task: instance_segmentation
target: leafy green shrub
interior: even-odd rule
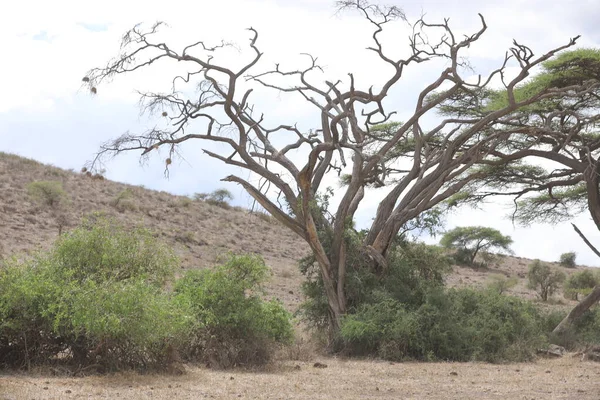
[[[560,266],[561,265],[565,267],[572,268],[576,267],[576,253],[572,252],[562,253],[559,259]]]
[[[289,314],[277,300],[265,301],[258,296],[262,293],[261,286],[268,277],[268,269],[260,257],[252,255],[233,256],[227,263],[212,270],[190,270],[175,284],[175,301],[190,308],[194,317],[194,336],[182,353],[187,359],[208,362],[211,366],[225,368],[237,365],[262,364],[268,361],[270,357],[272,344],[289,342],[293,335]]]
[[[96,221],[86,220],[81,227],[65,234],[57,242],[50,256],[52,260],[60,269],[69,273],[71,278],[81,282],[90,279],[100,282],[111,280],[117,281],[132,278],[143,278],[152,283],[160,286],[173,277],[174,269],[178,264],[178,260],[172,250],[155,238],[149,230],[142,228],[126,229],[109,220],[100,219]]]
[[[478,291],[467,289],[458,289],[447,290],[437,289],[430,292],[422,306],[412,310],[394,299],[385,299],[377,303],[363,305],[354,313],[347,316],[342,323],[341,334],[346,346],[346,350],[353,354],[375,354],[380,357],[392,360],[414,359],[425,360],[446,360],[461,361],[478,360],[494,362],[504,360],[527,360],[533,357],[535,351],[545,340],[542,328],[542,318],[531,304],[516,298],[503,296],[489,291]]]
[[[63,190],[62,183],[58,181],[37,181],[35,182],[31,182],[27,187],[28,194],[36,201],[46,206],[53,208],[57,207],[61,203],[65,201],[66,197],[66,192]]]
[[[596,285],[600,284],[600,281],[598,275],[589,270],[583,270],[585,271],[576,272],[569,276],[565,282],[563,289],[565,298],[577,300],[579,295],[585,296],[589,294]]]
[[[477,226],[471,227],[457,227],[447,232],[442,238],[440,243],[443,247],[455,250],[455,261],[460,264],[464,264],[474,266],[476,257],[479,252],[486,253],[493,249],[501,250],[510,252],[510,246],[512,243],[510,236],[504,236],[497,230],[492,228]],[[490,260],[484,259],[484,264]]]
[[[51,251],[26,261],[10,260],[4,263],[0,272],[0,365],[22,367],[37,363],[68,362],[83,366],[92,365],[104,370],[130,367],[143,369],[162,365],[166,361],[168,347],[183,342],[188,337],[192,319],[185,305],[173,302],[169,294],[160,287],[167,281],[173,279],[174,256],[147,232],[142,230],[126,231],[103,221],[74,230],[60,238]]]
[[[542,301],[547,301],[549,296],[553,295],[560,285],[565,279],[565,275],[563,272],[553,268],[543,263],[539,260],[535,260],[531,265],[530,263],[528,274],[528,287],[537,291]]]
[[[499,294],[503,294],[503,293],[517,285],[518,281],[518,277],[512,277],[508,278],[504,275],[500,274],[492,274],[490,276],[487,288]]]

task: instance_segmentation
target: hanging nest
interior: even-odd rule
[[[162,114],[163,117],[167,117],[168,115],[166,111],[163,111]]]
[[[172,162],[171,158],[167,158],[166,161],[166,165],[171,165],[172,163]]]
[[[88,82],[90,81],[89,77],[84,77],[82,80],[82,81],[87,83]]]
[[[93,95],[97,94],[97,91],[96,87],[92,87],[90,90],[92,94],[95,94]]]

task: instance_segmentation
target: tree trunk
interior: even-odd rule
[[[569,312],[569,313],[556,327],[553,331],[554,334],[560,335],[564,333],[572,324],[576,320],[580,317],[593,305],[600,300],[600,285],[595,287],[591,293],[587,296]]]

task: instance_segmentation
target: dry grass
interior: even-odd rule
[[[598,399],[600,391],[600,364],[581,361],[577,358],[569,356],[555,360],[541,360],[535,363],[498,365],[474,363],[395,363],[367,361],[349,361],[334,359],[319,359],[321,363],[328,364],[328,368],[313,368],[313,362],[287,362],[272,366],[270,371],[218,371],[189,367],[187,375],[175,377],[126,373],[107,376],[79,378],[39,377],[28,375],[7,375],[0,377],[0,399],[81,399],[86,398],[103,399],[232,399],[236,398],[257,399],[493,399]]]

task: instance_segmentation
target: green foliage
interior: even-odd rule
[[[548,265],[543,263],[539,260],[535,260],[529,267],[528,276],[528,287],[537,291],[542,301],[547,301],[549,296],[553,295],[560,285],[565,279],[565,275],[562,271],[552,268]]]
[[[253,256],[239,256],[213,271],[191,271],[180,281],[175,283],[175,294],[165,289],[165,283],[172,280],[177,260],[171,251],[143,229],[126,230],[99,219],[73,231],[58,240],[52,250],[25,261],[10,259],[0,264],[0,367],[26,367],[37,364],[64,363],[105,371],[126,368],[144,369],[165,367],[172,361],[172,349],[186,350],[185,355],[190,359],[217,360],[220,366],[260,363],[268,360],[272,343],[289,341],[292,336],[290,317],[279,302],[260,300],[260,286],[268,277],[268,269],[260,258]]]
[[[110,280],[119,281],[135,277],[144,279],[153,284],[161,286],[173,277],[174,268],[178,265],[178,260],[172,250],[155,238],[149,230],[142,228],[136,228],[127,230],[110,220],[100,219],[98,221],[86,220],[82,226],[62,236],[57,242],[51,254],[52,261],[63,270],[69,273],[71,278],[81,282],[90,279],[100,282]]]
[[[570,275],[565,282],[563,290],[566,298],[577,300],[579,295],[585,296],[589,294],[596,285],[600,284],[600,278],[597,274],[589,270],[583,270],[585,271],[576,272]]]
[[[576,253],[572,252],[568,252],[560,255],[559,264],[565,267],[572,268],[576,267]]]
[[[194,194],[194,199],[198,201],[204,201],[210,204],[226,209],[232,208],[228,202],[233,199],[233,195],[226,189],[222,188],[216,190],[209,194],[207,193],[198,193]]]
[[[347,233],[347,241],[346,284],[345,288],[347,307],[350,313],[365,304],[376,303],[386,298],[391,298],[406,304],[413,305],[421,304],[429,288],[442,286],[444,276],[450,269],[449,261],[440,248],[419,243],[401,241],[390,250],[387,269],[381,274],[374,271],[371,264],[364,254],[358,250],[361,234],[357,233]],[[306,281],[301,286],[307,300],[301,305],[299,313],[310,326],[320,331],[326,330],[329,325],[329,312],[319,268],[312,254],[300,260],[300,270],[306,277]]]
[[[385,359],[396,360],[412,359],[465,361],[478,360],[494,362],[508,360],[512,361],[527,360],[532,358],[537,347],[544,343],[545,339],[542,328],[542,320],[535,308],[529,303],[516,298],[503,296],[489,291],[478,291],[467,289],[455,290],[444,290],[440,288],[429,292],[423,303],[417,308],[410,308],[395,299],[383,299],[376,303],[363,305],[343,320],[341,336],[350,354],[374,354]]]
[[[261,286],[267,278],[269,270],[258,255],[232,256],[227,263],[212,270],[190,270],[175,285],[175,301],[191,309],[194,320],[194,331],[193,338],[184,349],[183,354],[191,360],[200,360],[217,367],[231,367],[237,365],[262,364],[269,360],[271,345],[278,342],[287,343],[292,339],[293,333],[289,314],[277,300],[265,301],[260,298]]]
[[[492,250],[502,250],[510,252],[510,246],[512,243],[510,236],[504,236],[499,231],[492,228],[477,226],[472,227],[457,227],[443,235],[440,243],[443,247],[455,250],[455,261],[462,264],[475,265],[475,258],[480,251],[485,252]]]
[[[55,208],[57,207],[66,200],[66,192],[63,190],[62,183],[57,181],[37,181],[35,182],[31,182],[27,187],[28,194],[36,201],[51,208]]]
[[[489,281],[487,287],[490,290],[498,294],[503,294],[510,289],[517,285],[518,281],[518,277],[512,277],[508,278],[504,275],[500,274],[493,274],[489,276]]]

